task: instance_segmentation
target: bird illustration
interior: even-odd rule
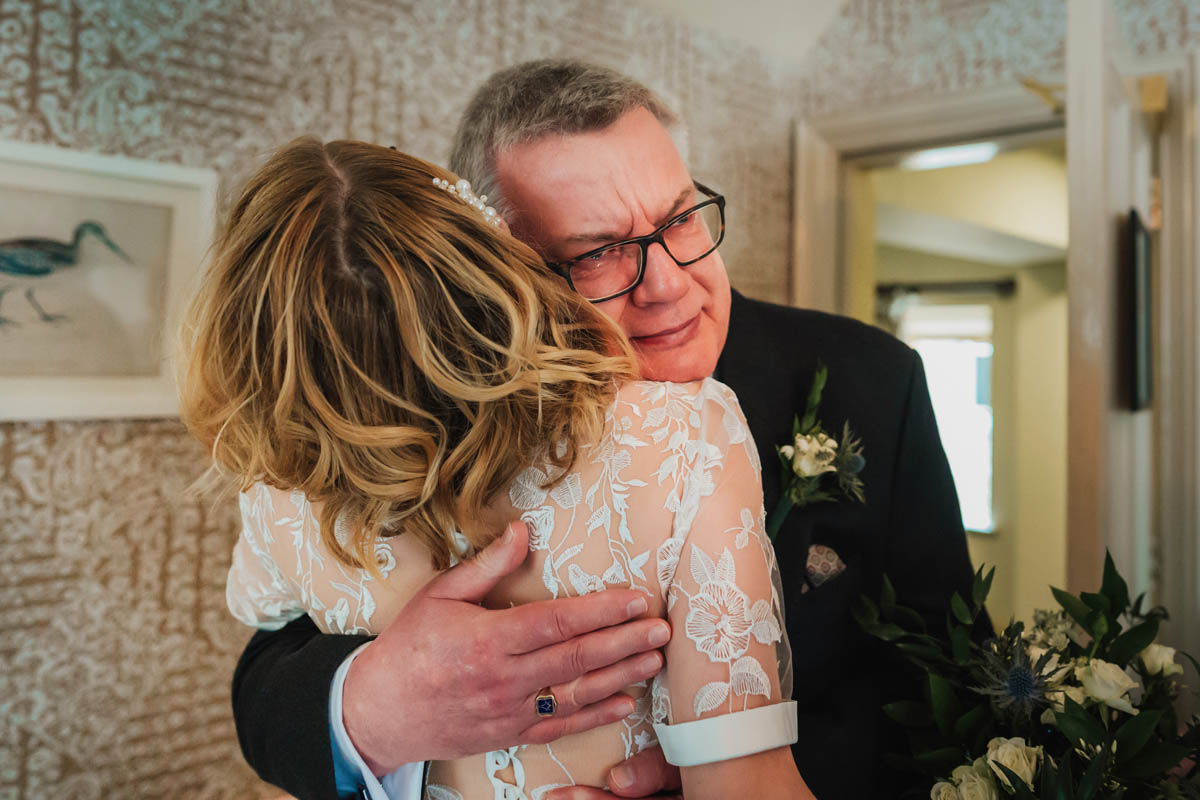
[[[77,264],[81,242],[89,234],[97,238],[117,255],[130,264],[132,260],[117,244],[110,239],[102,225],[94,221],[85,221],[76,225],[71,242],[65,242],[39,237],[25,237],[0,241],[0,273],[26,277],[39,277],[48,275],[64,267],[71,267]],[[35,300],[33,287],[28,287],[24,295],[44,323],[67,319],[66,315],[49,313]],[[0,315],[0,326],[16,323]],[[0,301],[12,286],[7,286],[0,290]]]

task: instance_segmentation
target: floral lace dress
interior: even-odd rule
[[[782,598],[773,550],[765,535],[760,466],[755,446],[733,391],[713,379],[687,384],[631,382],[621,386],[608,413],[606,430],[599,442],[583,448],[569,473],[555,476],[544,464],[529,466],[494,505],[505,518],[523,518],[530,527],[530,558],[490,594],[484,605],[500,607],[621,587],[646,593],[651,614],[669,619],[675,633],[665,649],[666,667],[652,683],[629,687],[637,708],[626,720],[542,745],[528,745],[431,764],[426,796],[432,800],[538,798],[552,788],[576,784],[602,786],[611,766],[656,742],[655,729],[778,703],[791,697],[790,649],[783,631]],[[259,484],[240,496],[243,525],[227,583],[227,602],[234,616],[249,625],[272,630],[305,613],[325,632],[377,634],[434,573],[424,549],[401,535],[379,542],[376,553],[384,581],[336,561],[321,545],[317,509],[299,492],[286,492]]]

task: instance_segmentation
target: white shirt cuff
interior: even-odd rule
[[[345,728],[342,712],[343,691],[345,682],[351,663],[364,648],[371,646],[369,641],[355,650],[344,660],[335,674],[331,687],[330,704],[330,722],[334,735],[335,745],[339,750],[345,762],[353,765],[360,773],[369,800],[421,800],[425,762],[418,762],[404,765],[380,779],[375,776],[353,745]]]
[[[687,767],[723,761],[794,744],[798,738],[797,704],[794,700],[674,725],[655,724],[654,729],[666,761],[676,766]]]

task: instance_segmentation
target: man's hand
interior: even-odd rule
[[[528,554],[526,525],[518,521],[484,551],[435,578],[414,596],[392,623],[351,664],[343,690],[343,718],[351,742],[378,776],[407,763],[454,758],[526,743],[539,744],[622,719],[634,711],[634,701],[619,690],[659,672],[663,656],[655,650],[670,639],[670,626],[662,619],[633,620],[649,608],[644,594],[629,590],[614,590],[492,611],[477,605],[494,586],[519,566]],[[559,706],[553,717],[537,717],[534,697],[550,685]]]
[[[613,796],[632,798],[654,797],[683,799],[680,793],[681,781],[679,769],[666,762],[660,748],[654,747],[643,750],[615,767],[609,772],[608,783],[610,792],[588,787],[573,787],[554,790],[546,794],[546,800],[612,800]],[[656,794],[661,792],[672,792],[675,794]]]

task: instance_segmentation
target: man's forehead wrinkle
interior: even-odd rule
[[[563,241],[566,244],[572,243],[618,241],[633,237],[636,222],[631,213],[629,222],[624,230],[613,227],[588,229],[587,225],[581,226],[581,230],[566,237]],[[656,228],[664,223],[687,205],[694,192],[694,187],[689,183],[673,200],[669,206],[657,212],[643,208],[640,216]],[[640,208],[644,204],[634,198],[620,204],[626,209],[631,210],[636,207]],[[619,195],[620,188],[614,187]]]

